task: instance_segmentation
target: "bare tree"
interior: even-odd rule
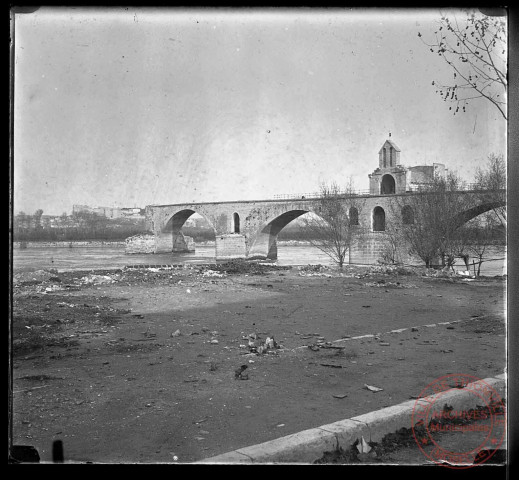
[[[488,254],[491,253],[491,248],[496,241],[496,233],[498,233],[500,224],[494,215],[487,213],[479,216],[470,221],[471,234],[470,237],[471,241],[468,246],[468,251],[478,260],[473,262],[474,268],[474,275],[479,277],[481,272],[481,266],[483,262],[488,261]]]
[[[439,21],[434,40],[426,41],[419,31],[418,35],[433,54],[439,55],[452,69],[452,80],[447,84],[436,80],[432,82],[441,98],[445,101],[453,102],[455,106],[450,106],[449,110],[454,110],[454,114],[458,113],[460,106],[464,112],[469,101],[476,99],[485,99],[495,106],[502,116],[507,119],[506,101],[507,83],[507,23],[503,17],[488,16],[478,11],[466,11],[464,19],[458,20],[455,15],[447,14],[443,15]]]
[[[488,203],[493,205],[492,210],[495,216],[506,229],[507,224],[506,207],[504,203],[507,177],[507,173],[506,164],[503,155],[490,154],[488,157],[486,168],[477,168],[475,174],[475,188],[479,191],[478,195],[483,203]]]
[[[14,237],[18,240],[23,241],[27,240],[27,236],[30,229],[31,217],[21,210],[14,218]]]
[[[403,196],[395,197],[391,205],[393,223],[388,225],[389,237],[393,239],[393,243],[400,244],[400,250],[404,245],[409,254],[420,258],[428,268],[434,266],[435,262],[441,259],[442,266],[451,267],[456,257],[462,257],[467,265],[466,249],[467,239],[463,236],[466,230],[460,229],[460,214],[471,207],[471,193],[462,192],[464,185],[460,178],[454,173],[450,173],[447,177],[434,176],[429,183],[421,186],[416,192]]]
[[[313,210],[316,214],[308,214],[301,219],[303,224],[302,232],[304,238],[328,256],[342,269],[347,257],[348,251],[357,240],[360,232],[358,219],[364,203],[354,192],[353,183],[351,179],[346,188],[342,189],[335,182],[330,185],[321,184],[319,197],[313,203]]]
[[[36,210],[33,216],[34,222],[34,228],[38,230],[42,228],[41,221],[41,219],[43,214],[43,210],[41,209],[37,209],[39,210]]]

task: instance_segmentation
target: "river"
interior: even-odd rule
[[[13,269],[15,273],[40,269],[73,270],[108,269],[122,268],[129,265],[157,265],[215,263],[215,247],[211,245],[198,245],[195,253],[177,254],[170,253],[164,254],[140,254],[126,255],[124,245],[106,245],[75,246],[71,248],[62,246],[54,247],[30,246],[24,249],[13,248]],[[333,265],[332,260],[315,247],[306,245],[285,245],[279,244],[277,265],[301,265],[312,264]],[[498,247],[492,249],[487,258],[500,259],[483,263],[481,274],[489,276],[506,274],[505,247]],[[457,260],[456,268],[464,270],[461,260]]]

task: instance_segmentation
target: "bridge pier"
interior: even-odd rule
[[[381,259],[387,246],[388,237],[384,232],[365,232],[360,237],[351,247],[349,250],[349,264],[377,264],[378,259]]]
[[[192,237],[185,236],[180,232],[173,235],[173,244],[172,251],[178,253],[186,253],[195,251],[195,243]]]
[[[168,232],[160,232],[155,234],[155,244],[154,253],[169,253],[173,252],[182,253],[195,252],[195,244],[192,237],[185,236],[180,232],[175,233],[170,231]]]
[[[276,260],[278,252],[277,245],[277,236],[270,233],[271,229],[271,225],[267,225],[258,235],[249,252],[247,258],[252,259],[272,260]]]
[[[245,259],[246,257],[246,249],[245,236],[238,234],[226,234],[222,235],[216,235],[215,239],[216,255],[216,260]]]
[[[173,246],[173,240],[171,232],[158,232],[160,233],[155,233],[154,237],[155,241],[154,253],[168,253],[172,252]]]

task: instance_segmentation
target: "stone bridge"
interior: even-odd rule
[[[237,258],[258,259],[277,259],[277,237],[280,231],[292,221],[305,213],[311,212],[318,214],[315,210],[315,200],[302,198],[281,200],[269,200],[161,205],[146,206],[147,229],[153,233],[152,244],[147,250],[155,253],[192,251],[194,247],[189,245],[181,230],[187,219],[196,212],[207,220],[214,230],[216,242],[216,259],[220,260]],[[380,259],[387,245],[386,222],[396,220],[391,217],[397,214],[390,204],[395,197],[405,197],[414,193],[407,192],[379,195],[355,195],[356,200],[362,203],[358,218],[358,228],[362,229],[362,241],[356,243],[349,251],[349,264],[374,264]],[[478,201],[468,210],[458,215],[461,224],[498,205],[494,202]],[[462,196],[472,192],[456,192]],[[501,205],[505,202],[497,202]]]

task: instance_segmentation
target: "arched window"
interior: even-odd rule
[[[234,229],[234,233],[239,234],[240,232],[240,218],[238,213],[234,213],[233,216]]]
[[[373,213],[373,231],[385,231],[385,212],[383,208],[378,206],[374,208]]]
[[[358,213],[358,209],[355,207],[351,207],[349,210],[349,223],[351,226],[355,225],[359,225]]]
[[[382,177],[380,192],[382,194],[394,194],[395,192],[395,181],[392,175],[388,174],[387,174]]]
[[[402,218],[403,224],[407,225],[414,224],[414,213],[412,208],[408,205],[407,205],[402,208]]]

